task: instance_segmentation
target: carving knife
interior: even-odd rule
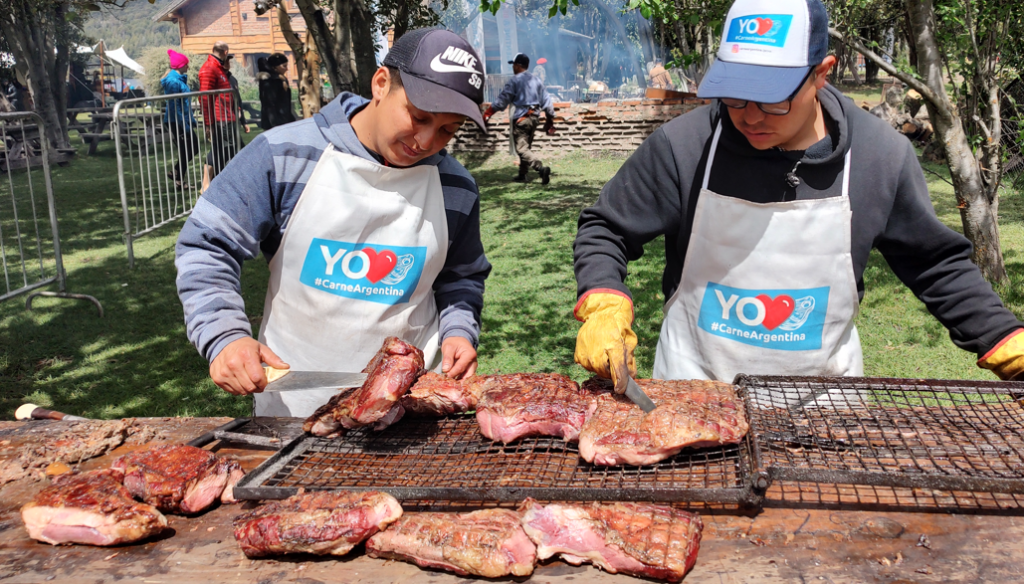
[[[628,352],[623,341],[622,349],[623,353],[623,357],[621,361],[612,364],[616,372],[616,378],[614,391],[619,394],[623,394],[642,409],[646,413],[652,412],[656,406],[631,376],[627,365],[628,359]]]
[[[337,389],[359,387],[366,381],[367,373],[333,372],[303,371],[296,371],[288,369],[278,369],[268,366],[263,366],[269,382],[263,392],[275,392],[322,389]]]

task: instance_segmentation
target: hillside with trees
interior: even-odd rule
[[[153,22],[153,17],[161,11],[171,0],[158,0],[152,4],[144,0],[135,0],[126,3],[123,9],[100,3],[101,11],[91,13],[84,26],[84,33],[94,41],[104,40],[108,48],[114,49],[123,45],[129,56],[138,59],[149,47],[168,45],[175,46],[179,44],[179,33],[175,24],[168,22]]]

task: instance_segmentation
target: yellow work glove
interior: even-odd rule
[[[625,361],[631,376],[635,376],[636,370],[634,351],[637,344],[637,336],[631,329],[633,318],[633,308],[631,300],[617,291],[590,292],[578,303],[575,312],[576,318],[584,323],[578,333],[574,357],[576,362],[588,370],[602,377],[610,379],[617,384],[615,372]]]
[[[1024,380],[1024,329],[1019,329],[1006,337],[994,348],[978,361],[979,366],[993,371],[1001,380]]]

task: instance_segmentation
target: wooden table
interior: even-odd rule
[[[1024,582],[1024,518],[1019,507],[992,514],[954,514],[927,512],[768,508],[754,517],[731,513],[701,512],[706,526],[697,565],[684,581],[688,584],[705,583],[856,582],[935,583]],[[357,550],[344,558],[301,556],[248,560],[234,542],[230,523],[240,506],[223,506],[196,518],[168,516],[172,531],[157,541],[114,548],[79,546],[52,546],[27,539],[18,510],[42,485],[19,480],[0,490],[0,581],[7,583],[72,582],[193,583],[278,583],[314,584],[331,582],[452,584],[468,580],[443,572],[422,570],[405,562],[373,560]],[[556,560],[540,565],[528,582],[559,584],[644,582],[627,576],[607,574],[591,566],[572,566]],[[226,419],[149,419],[145,422],[170,439],[186,441],[228,420]],[[55,431],[60,423],[32,422],[25,424],[0,421],[0,440],[10,440],[0,457],[17,449],[27,424],[50,424]],[[253,468],[271,452],[214,446],[213,450],[238,456],[247,469]],[[83,463],[83,469],[104,467],[126,449]],[[785,498],[774,486],[768,500]],[[925,535],[928,547],[918,544]]]

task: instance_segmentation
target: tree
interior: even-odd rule
[[[1024,6],[1014,0],[937,0],[905,0],[916,61],[916,75],[898,68],[867,46],[862,39],[831,30],[832,36],[857,50],[883,70],[896,77],[922,95],[948,164],[964,232],[973,245],[972,258],[988,281],[1000,283],[1007,280],[999,239],[998,218],[999,188],[1001,182],[1003,151],[1000,86],[1008,66],[1021,64],[1019,46],[1024,20]],[[948,78],[955,82],[957,102],[952,101],[944,85]]]
[[[82,20],[81,12],[97,5],[55,0],[0,0],[0,33],[18,65],[27,73],[28,87],[35,105],[35,110],[43,120],[44,134],[51,144],[61,149],[69,146],[67,123],[67,93],[66,81],[74,46],[83,39],[80,27]]]
[[[320,111],[321,104],[320,58],[311,36],[307,33],[305,42],[301,41],[291,26],[290,17],[282,5],[278,5],[278,18],[282,32],[294,55],[299,81],[299,101],[301,105],[303,118],[307,118]]]

